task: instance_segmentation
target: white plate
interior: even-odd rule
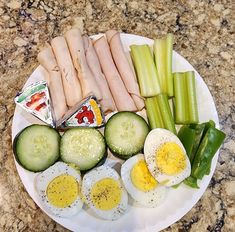
[[[157,208],[153,209],[137,207],[138,206],[131,205],[127,214],[117,221],[104,221],[93,216],[89,211],[84,210],[71,218],[68,219],[55,217],[48,212],[42,204],[34,188],[34,179],[37,174],[32,173],[27,171],[16,163],[17,170],[26,189],[30,195],[40,208],[54,220],[65,227],[73,231],[81,231],[85,232],[92,231],[110,231],[114,232],[129,231],[159,231],[171,225],[185,215],[196,203],[201,197],[205,191],[209,183],[214,172],[218,156],[218,151],[212,162],[211,171],[209,176],[205,176],[201,182],[199,182],[200,188],[199,190],[192,189],[182,184],[179,188],[170,190],[166,200]],[[183,71],[194,70],[196,75],[196,82],[199,116],[200,123],[211,119],[216,122],[217,128],[219,125],[218,116],[213,99],[206,85],[203,80],[194,68],[181,56],[175,52],[173,54],[173,71]],[[18,107],[16,107],[12,127],[12,135],[13,139],[17,133],[25,127],[33,123],[39,123],[41,122]],[[129,45],[134,44],[152,44],[153,40],[140,36],[128,34],[121,34],[121,38],[125,49],[127,50]],[[25,85],[26,86],[38,80],[42,80],[42,68],[39,66],[31,75]],[[117,159],[113,159],[108,158],[107,162],[110,166],[115,163]],[[95,38],[100,35],[96,35]]]

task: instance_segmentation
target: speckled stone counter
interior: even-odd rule
[[[233,0],[209,1],[184,0],[180,1],[160,1],[94,0],[77,0],[34,1],[0,0],[0,132],[1,136],[0,145],[0,231],[67,231],[64,228],[54,222],[38,208],[25,190],[17,173],[13,158],[11,142],[11,126],[15,106],[13,102],[13,97],[22,87],[28,77],[38,64],[36,58],[39,49],[50,39],[63,33],[73,25],[79,26],[83,32],[91,35],[112,28],[120,30],[124,32],[137,34],[153,38],[167,32],[173,32],[175,36],[175,42],[174,49],[186,58],[199,72],[207,84],[214,98],[220,119],[221,128],[228,135],[221,151],[220,156],[215,173],[209,186],[202,198],[191,211],[178,222],[164,231],[235,231],[235,117],[235,100],[234,43],[235,39],[234,28],[235,21],[233,4]]]

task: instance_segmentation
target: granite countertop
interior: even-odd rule
[[[174,33],[175,37],[174,49],[187,59],[201,75],[208,86],[214,98],[219,116],[221,128],[228,135],[221,150],[216,170],[208,188],[201,199],[191,211],[179,221],[164,231],[234,231],[235,225],[235,115],[235,102],[234,43],[235,39],[234,28],[234,8],[232,12],[232,0],[214,1],[200,1],[192,0],[170,1],[136,0],[132,1],[122,0],[81,0],[77,1],[65,0],[49,1],[45,0],[27,1],[9,0],[0,2],[0,130],[1,136],[0,165],[0,231],[67,231],[63,227],[54,222],[37,207],[24,188],[17,173],[13,158],[11,142],[11,128],[15,105],[13,101],[16,92],[20,90],[31,73],[38,65],[36,58],[39,49],[52,38],[63,33],[73,25],[79,26],[83,32],[90,35],[105,31],[111,28],[152,38],[170,32]]]

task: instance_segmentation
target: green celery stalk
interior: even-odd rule
[[[164,128],[163,120],[162,119],[157,102],[155,98],[156,97],[151,97],[153,98],[147,98],[145,99],[145,103],[148,119],[149,124],[151,129],[158,128]]]
[[[188,121],[191,123],[198,123],[198,113],[197,104],[196,91],[195,80],[194,71],[189,71],[185,73],[185,77],[187,96],[188,115]]]
[[[188,97],[188,93],[187,78],[186,74],[185,72],[182,80],[184,89],[184,92],[183,97],[185,112],[185,119],[183,123],[184,124],[188,124],[190,123],[189,118],[189,108]]]
[[[174,95],[173,86],[173,80],[172,65],[173,47],[173,34],[169,33],[166,38],[166,70],[167,92],[168,96],[171,97]]]
[[[168,100],[168,98],[167,94],[163,94],[163,93],[156,96],[157,101],[161,114],[161,116],[163,120],[164,124],[164,128],[169,130],[176,134],[177,134],[174,121],[170,107]]]
[[[159,125],[158,124],[158,128],[165,128],[164,125],[164,121],[161,113],[161,109],[159,105],[156,97],[153,97],[154,102],[155,106],[155,108],[157,116],[157,120]]]
[[[196,92],[195,79],[194,72],[192,71],[187,71],[189,72],[181,73],[175,73],[173,74],[174,78],[174,84],[175,106],[175,120],[177,124],[181,124],[198,123],[198,114],[197,103]]]
[[[167,89],[166,74],[166,43],[165,39],[156,39],[154,42],[154,54],[155,62],[157,69],[159,80],[162,92],[165,93],[167,93]]]
[[[173,82],[172,67],[172,63],[173,43],[173,35],[171,34],[167,34],[166,38],[162,39],[156,39],[154,42],[154,51],[155,63],[156,65],[159,78],[162,92],[167,94],[170,97],[174,96],[173,95]]]
[[[177,72],[173,74],[174,80],[174,93],[175,97],[174,101],[175,109],[174,111],[175,115],[175,122],[178,124],[186,124],[187,122],[187,100],[186,89],[186,85],[184,75],[186,74]]]
[[[156,95],[160,93],[161,92],[160,85],[158,77],[156,68],[155,66],[153,57],[151,53],[150,47],[147,45],[132,45],[130,46],[131,50],[131,55],[136,72],[138,81],[140,88],[141,96],[146,97],[151,97]]]

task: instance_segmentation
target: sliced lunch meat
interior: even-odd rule
[[[83,99],[84,98],[92,94],[94,94],[98,100],[102,100],[102,95],[98,85],[88,65],[86,60],[83,42],[82,36],[80,31],[78,28],[74,28],[66,32],[65,36],[73,61],[73,63],[77,71],[78,77],[81,84],[82,91],[83,95]]]
[[[48,46],[42,50],[38,55],[38,60],[45,70],[45,74],[46,80],[48,84],[52,101],[53,107],[54,112],[56,121],[57,121],[64,116],[63,115],[67,112],[68,108],[66,104],[66,102],[63,85],[61,77],[61,73],[54,55],[51,47],[49,46]]]
[[[123,82],[124,83],[127,90],[133,99],[138,110],[142,110],[144,107],[144,103],[143,99],[140,94],[139,87],[139,86],[132,68],[129,63],[127,58],[121,41],[120,34],[120,33],[114,30],[110,30],[106,32],[106,36],[109,44],[113,59],[119,72]]]
[[[137,108],[133,100],[127,90],[114,63],[109,47],[108,43],[105,37],[103,35],[102,37],[95,41],[94,43],[94,47],[98,56],[101,66],[103,72],[106,78],[117,108],[120,111],[137,111]]]
[[[92,43],[91,39],[87,36],[83,36],[84,45],[85,49],[85,53],[87,62],[91,70],[100,89],[102,94],[102,100],[100,101],[101,105],[102,108],[105,113],[111,112],[116,110],[116,107],[113,98],[106,80],[104,75],[102,72],[98,57]]]
[[[66,101],[68,106],[71,107],[75,105],[77,103],[82,100],[82,92],[75,68],[74,68],[73,64],[67,44],[65,38],[62,36],[58,36],[60,37],[55,37],[51,42],[52,48],[54,53],[60,70],[62,75],[62,81],[64,89]]]

